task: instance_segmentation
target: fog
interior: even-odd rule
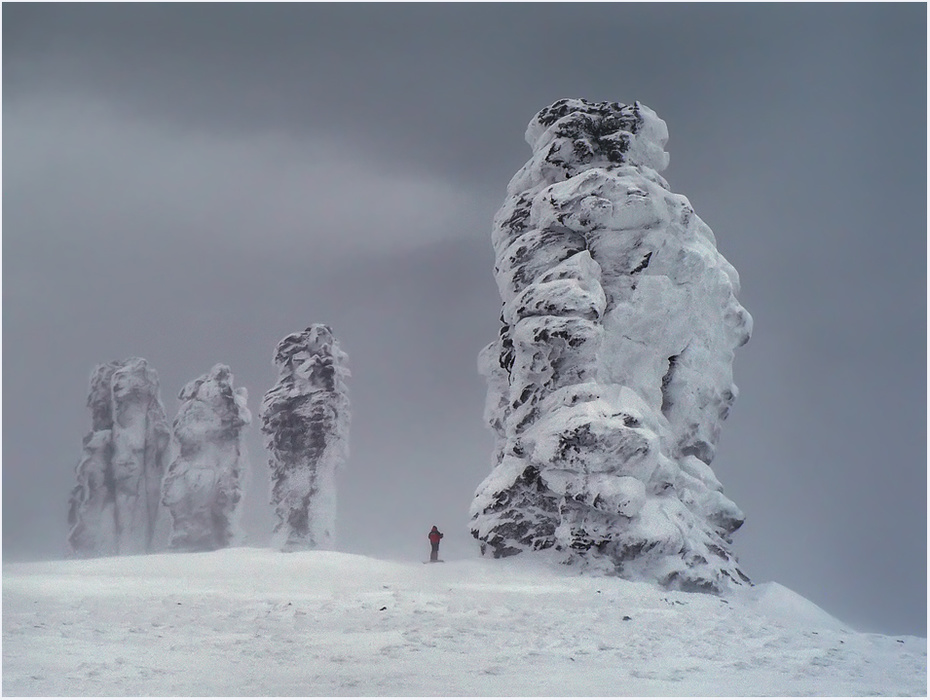
[[[561,97],[644,102],[669,124],[670,187],[688,197],[743,280],[740,301],[755,317],[754,338],[737,352],[734,374],[741,393],[726,423],[713,467],[726,492],[748,516],[733,545],[744,571],[755,581],[778,581],[862,630],[926,635],[926,7],[919,4],[520,4],[508,5],[5,4],[3,18],[3,552],[5,560],[66,557],[67,501],[90,416],[85,406],[89,374],[97,363],[141,355],[157,370],[169,419],[176,415],[180,387],[218,362],[229,363],[253,413],[275,380],[271,359],[277,340],[314,322],[329,323],[350,359],[353,416],[350,459],[339,480],[338,549],[414,560],[426,556],[429,526],[440,525],[446,558],[475,554],[466,515],[474,490],[490,469],[492,439],[482,422],[485,387],[475,368],[477,352],[497,335],[500,302],[492,275],[491,222],[510,178],[531,155],[522,134],[533,113]],[[255,421],[248,436],[253,468],[245,507],[250,544],[264,545],[271,532],[267,459]]]

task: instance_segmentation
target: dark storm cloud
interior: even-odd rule
[[[88,374],[94,363],[135,354],[149,358],[159,372],[170,417],[178,388],[219,361],[228,362],[255,409],[273,380],[270,355],[279,337],[317,321],[332,323],[354,367],[352,459],[340,482],[340,539],[353,551],[407,555],[434,520],[448,531],[448,546],[471,552],[463,521],[472,492],[489,468],[490,436],[480,423],[484,388],[475,370],[476,351],[495,336],[499,303],[491,272],[490,222],[510,177],[530,155],[522,132],[535,111],[563,96],[645,102],[670,125],[671,189],[687,195],[744,281],[740,299],[756,320],[753,340],[736,354],[735,378],[742,391],[723,432],[714,471],[749,518],[734,543],[745,569],[756,581],[779,580],[849,622],[884,631],[926,633],[926,7],[919,4],[72,4],[3,5],[4,554],[60,555],[67,493],[87,421],[82,408]],[[267,531],[264,453],[253,425],[252,532]]]
[[[320,257],[340,251],[383,250],[443,238],[462,217],[469,202],[456,187],[403,164],[390,168],[360,150],[305,134],[250,133],[241,135],[196,133],[143,120],[123,119],[104,103],[46,98],[21,98],[5,109],[4,126],[18,137],[7,144],[3,156],[8,167],[5,192],[16,203],[9,212],[11,219],[22,213],[29,221],[16,222],[36,230],[40,228],[73,242],[125,245],[127,239],[162,246],[184,242],[221,243],[254,250],[258,247],[273,254],[309,250]],[[66,231],[56,224],[61,202],[72,205]],[[40,235],[23,242],[42,249],[49,242]],[[410,222],[408,213],[416,209],[416,221]]]
[[[824,58],[838,78],[849,73],[848,56],[836,45],[862,40],[906,52],[914,43],[900,37],[898,24],[873,7],[846,8],[842,13],[825,7],[798,7],[791,12],[765,5],[513,5],[284,4],[275,6],[206,4],[34,5],[12,5],[4,11],[4,81],[6,94],[13,98],[40,85],[84,94],[87,90],[116,100],[122,108],[145,118],[168,118],[205,131],[270,129],[302,134],[311,131],[348,139],[393,158],[426,162],[452,175],[482,180],[520,165],[526,154],[520,139],[529,116],[515,106],[548,104],[557,95],[644,102],[664,113],[715,111],[723,133],[731,129],[722,105],[738,114],[761,109],[791,114],[787,101],[796,85],[831,90],[816,69]],[[784,63],[782,73],[772,73],[772,61]],[[736,80],[743,99],[734,104]]]

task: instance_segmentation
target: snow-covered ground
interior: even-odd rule
[[[171,554],[3,565],[3,695],[153,696],[246,695],[307,696],[463,696],[927,695],[926,639],[858,633],[785,587],[769,582],[730,596],[666,592],[651,584],[580,575],[537,559],[484,560],[476,558],[433,564],[388,561],[329,551],[282,553],[270,549],[238,548],[203,554]]]

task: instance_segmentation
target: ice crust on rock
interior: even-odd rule
[[[170,435],[166,414],[160,398],[157,373],[142,358],[130,358],[123,361],[114,361],[97,366],[92,373],[87,405],[92,414],[92,430],[84,439],[83,455],[76,468],[77,485],[71,493],[69,515],[69,544],[76,554],[88,556],[147,553],[152,551]]]
[[[243,493],[242,484],[248,469],[248,457],[245,447],[243,431],[252,420],[247,405],[248,393],[244,387],[234,388],[234,379],[229,366],[217,363],[208,373],[189,383],[178,393],[181,404],[173,424],[174,434],[179,447],[179,453],[168,469],[164,482],[162,503],[168,508],[173,521],[169,548],[182,551],[210,551],[236,544],[241,538],[238,521]]]
[[[289,335],[278,343],[274,360],[279,375],[277,384],[265,394],[261,408],[262,430],[265,435],[265,445],[271,453],[272,490],[271,498],[279,521],[275,529],[274,545],[286,551],[330,547],[334,541],[336,512],[336,474],[347,460],[350,417],[348,392],[345,381],[349,376],[346,353],[342,351],[329,326],[315,323],[302,332]]]
[[[525,132],[534,154],[509,183],[506,200],[494,220],[495,276],[502,300],[500,335],[479,354],[479,370],[489,382],[485,418],[495,437],[495,468],[478,488],[471,510],[471,529],[484,551],[497,557],[552,547],[563,552],[565,561],[681,589],[716,591],[747,581],[731,550],[731,536],[745,517],[725,495],[709,464],[714,458],[721,425],[738,393],[732,377],[733,352],[751,337],[752,317],[736,300],[740,284],[736,270],[718,253],[712,230],[696,215],[686,197],[673,193],[660,173],[668,164],[666,124],[646,105],[566,99],[539,111]]]

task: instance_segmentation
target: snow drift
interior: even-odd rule
[[[349,374],[346,355],[341,349],[330,328],[322,324],[314,324],[302,332],[289,335],[278,343],[274,360],[279,374],[278,382],[264,397],[261,409],[262,428],[271,457],[269,462],[272,473],[272,499],[279,522],[275,529],[275,543],[286,551],[331,546],[334,538],[336,514],[336,474],[347,459],[350,415],[348,394],[345,381]]]
[[[9,563],[3,565],[2,694],[9,696],[233,696],[567,697],[662,696],[926,696],[926,638],[858,633],[777,583],[743,587],[723,597],[664,590],[653,584],[610,577],[576,575],[572,568],[535,562],[533,556],[496,560],[472,558],[438,565],[380,560],[325,550],[282,554],[269,549],[230,548],[208,553],[155,555],[58,562]]]
[[[246,405],[248,396],[245,387],[234,388],[232,372],[227,365],[217,364],[206,374],[186,385],[179,394],[181,404],[173,425],[175,437],[179,446],[179,454],[169,468],[163,486],[163,504],[168,508],[172,519],[170,548],[185,551],[207,551],[229,546],[241,538],[238,523],[242,494],[242,483],[248,468],[243,431],[252,419]]]
[[[85,437],[83,455],[76,468],[77,484],[71,494],[69,516],[69,543],[75,553],[84,556],[143,553],[152,551],[170,434],[165,411],[160,399],[157,373],[140,357],[98,365],[92,373],[87,404],[93,416],[92,431]]]
[[[749,340],[753,320],[736,299],[740,283],[735,269],[717,251],[714,236],[683,195],[673,194],[659,172],[668,164],[666,125],[648,106],[560,99],[534,116],[525,134],[534,154],[509,183],[506,200],[494,220],[495,276],[502,300],[500,337],[479,354],[479,369],[489,383],[485,417],[496,438],[495,468],[478,489],[471,510],[471,532],[494,557],[550,548],[563,552],[564,560],[638,579],[653,580],[673,589],[716,591],[748,581],[731,551],[731,535],[745,520],[739,508],[726,497],[711,468],[722,423],[738,393],[731,374],[735,349]]]

